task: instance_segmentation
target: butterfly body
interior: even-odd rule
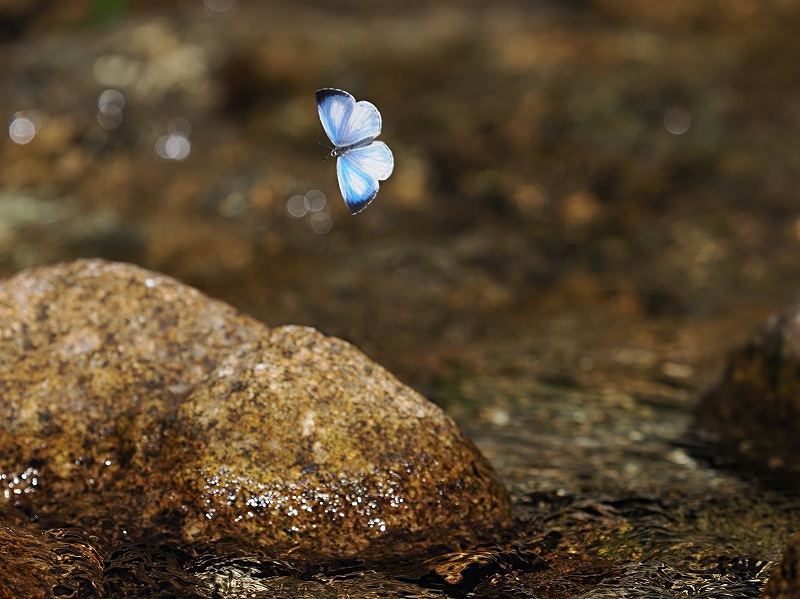
[[[379,189],[379,181],[385,180],[391,175],[394,165],[393,154],[386,144],[374,139],[380,134],[382,122],[380,113],[374,105],[365,101],[356,102],[353,96],[342,90],[326,88],[317,91],[316,95],[319,114],[324,130],[334,146],[329,156],[337,158],[337,174],[342,195],[347,206],[352,214],[360,212],[374,199]]]
[[[334,157],[338,157],[346,154],[350,151],[356,149],[367,146],[373,142],[374,138],[366,138],[366,139],[355,143],[343,146],[336,147],[332,149],[329,156]]]

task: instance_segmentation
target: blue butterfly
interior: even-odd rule
[[[366,101],[356,102],[352,95],[342,90],[327,88],[316,91],[316,96],[320,118],[325,132],[335,146],[329,155],[337,158],[337,172],[340,189],[345,202],[352,215],[356,214],[365,208],[375,197],[379,189],[379,181],[385,180],[391,175],[394,165],[393,154],[385,143],[373,140],[380,134],[382,122],[381,115],[374,105]]]

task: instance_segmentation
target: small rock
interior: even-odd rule
[[[800,303],[770,317],[744,348],[734,352],[722,382],[702,399],[698,409],[698,424],[700,428],[711,432],[717,437],[724,452],[743,465],[756,470],[756,475],[780,484],[796,484],[797,478],[793,473],[800,472],[800,464],[796,460],[800,447]]]
[[[400,540],[418,547],[491,530],[510,521],[509,497],[486,461],[446,414],[348,344],[305,327],[289,326],[271,329],[168,277],[129,265],[92,260],[25,271],[0,285],[0,386],[4,400],[0,406],[0,474],[4,501],[32,513],[131,540],[155,533],[187,541],[207,541],[225,537],[249,546],[340,556],[377,548],[388,551]]]
[[[782,560],[770,577],[763,591],[762,599],[800,599],[800,533],[792,536],[789,540],[786,551]]]

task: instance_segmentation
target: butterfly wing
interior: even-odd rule
[[[352,120],[351,116],[356,106],[355,98],[351,94],[337,89],[326,88],[316,91],[319,116],[326,134],[335,146],[347,145],[346,134]]]
[[[374,198],[378,194],[379,184],[377,179],[359,168],[349,153],[339,156],[337,163],[337,173],[340,189],[344,200],[351,214],[356,214],[365,208]]]
[[[365,146],[352,149],[346,153],[346,157],[361,171],[365,174],[377,180],[386,180],[392,173],[394,165],[394,160],[392,152],[384,142],[376,141]]]
[[[373,104],[367,101],[358,101],[353,107],[347,119],[341,140],[341,145],[347,146],[357,144],[361,142],[372,140],[380,134],[382,125],[382,119],[379,111]]]

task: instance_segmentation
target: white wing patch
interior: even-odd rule
[[[391,151],[385,143],[377,141],[366,146],[354,149],[346,153],[347,158],[351,160],[353,164],[366,174],[378,180],[386,180],[392,173],[394,165],[394,159]]]
[[[382,122],[380,113],[374,105],[366,101],[360,101],[355,104],[350,114],[342,136],[341,145],[351,145],[368,139],[372,139],[376,137],[380,134]]]

